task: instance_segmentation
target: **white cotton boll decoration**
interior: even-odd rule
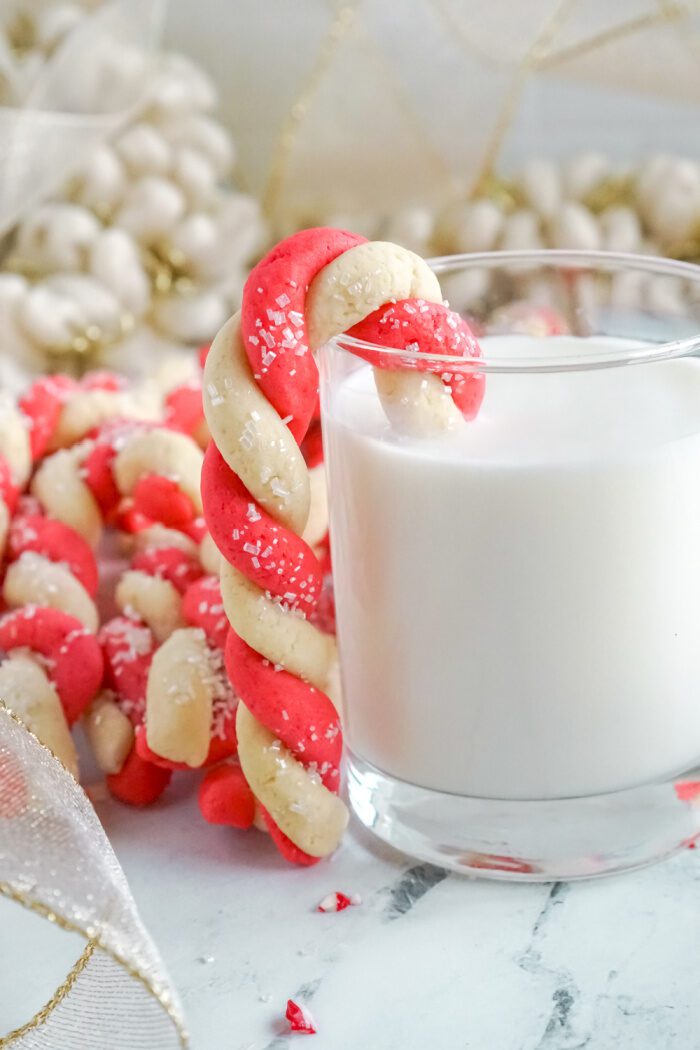
[[[232,269],[242,266],[260,254],[265,247],[269,234],[258,203],[255,199],[244,194],[232,193],[222,196],[218,217],[222,239],[226,249],[228,265]]]
[[[442,275],[440,279],[443,294],[451,309],[457,312],[468,312],[476,308],[483,300],[488,293],[491,285],[492,272],[485,268],[471,268],[450,274]]]
[[[195,344],[211,339],[230,314],[229,305],[223,295],[213,291],[206,291],[191,295],[166,295],[155,300],[152,313],[153,324],[166,334],[183,342]]]
[[[595,218],[587,208],[578,202],[565,202],[552,221],[549,230],[552,247],[562,249],[591,250],[599,250],[601,246],[601,234]]]
[[[116,296],[98,280],[87,274],[55,274],[44,281],[44,287],[68,301],[75,303],[79,310],[83,319],[82,330],[94,324],[108,334],[115,334],[119,329],[122,310]]]
[[[179,147],[174,152],[171,175],[174,180],[184,192],[191,206],[196,207],[205,207],[212,202],[216,194],[217,180],[216,172],[206,156],[189,147]]]
[[[607,157],[603,154],[592,151],[577,155],[564,164],[562,171],[562,180],[563,194],[565,198],[582,199],[610,175],[610,163]]]
[[[181,252],[187,261],[187,268],[194,277],[207,280],[221,276],[225,274],[229,261],[226,242],[219,225],[214,217],[206,213],[196,212],[185,217],[172,231],[169,242],[170,246],[177,251]]]
[[[659,178],[655,192],[646,205],[646,218],[652,233],[664,243],[675,240],[680,240],[692,234],[694,228],[700,218],[700,170],[694,161],[677,159],[672,161],[667,167],[663,176]]]
[[[159,126],[168,141],[173,147],[181,146],[193,149],[204,155],[212,166],[218,178],[222,178],[229,173],[235,163],[235,147],[228,132],[213,119],[202,114],[184,114],[166,118]]]
[[[87,209],[77,205],[59,202],[40,205],[18,228],[16,250],[18,256],[42,273],[57,269],[64,270],[79,270],[84,267],[87,252],[102,228],[96,217]]]
[[[428,247],[432,237],[434,225],[434,218],[432,213],[429,209],[422,207],[410,207],[402,210],[393,215],[389,221],[383,234],[386,240],[399,244],[411,251],[424,256],[428,253]]]
[[[44,348],[61,347],[70,345],[76,336],[85,330],[87,323],[87,317],[78,303],[41,282],[29,291],[19,307],[17,320],[21,329],[33,342]]]
[[[37,45],[43,50],[50,50],[85,18],[85,10],[76,4],[65,3],[50,5],[44,9],[39,10],[34,20],[34,29]]]
[[[172,149],[163,135],[152,125],[145,123],[137,123],[126,130],[115,142],[114,148],[130,173],[135,176],[144,175],[167,175],[172,162]]]
[[[606,250],[618,252],[638,252],[642,239],[642,232],[639,218],[635,211],[626,206],[615,206],[602,213],[599,218],[599,224],[602,236],[602,247]]]
[[[615,272],[612,276],[610,291],[610,303],[619,309],[626,310],[634,310],[639,308],[643,301],[646,279],[646,273],[632,269],[626,269]]]
[[[524,164],[516,181],[528,205],[540,216],[545,219],[552,219],[560,205],[562,197],[562,190],[560,169],[553,162],[540,159],[534,159]]]
[[[186,207],[184,195],[178,187],[164,178],[157,176],[144,176],[130,186],[115,219],[115,224],[124,228],[134,236],[140,243],[147,244],[166,236],[183,215]]]
[[[212,80],[198,67],[182,55],[176,54],[167,54],[163,59],[161,67],[153,78],[149,86],[148,99],[150,106],[157,114],[164,114],[211,111],[217,105],[218,97]]]
[[[521,209],[506,217],[501,238],[500,246],[501,250],[523,250],[540,249],[543,245],[539,218],[533,211]]]
[[[127,185],[127,175],[123,164],[111,146],[104,144],[96,147],[91,153],[75,177],[76,195],[79,202],[87,207],[100,211],[111,212],[121,201]]]
[[[505,219],[503,212],[493,201],[483,199],[452,207],[442,218],[441,223],[446,238],[456,251],[467,252],[481,252],[493,250],[503,230]]]
[[[678,315],[683,314],[686,308],[686,300],[683,281],[679,278],[670,276],[664,276],[647,275],[647,280],[644,301],[648,310],[663,315]]]
[[[140,317],[146,310],[150,301],[150,282],[141,262],[141,256],[136,242],[124,229],[110,228],[103,231],[92,247],[90,255],[89,268],[92,275],[116,296],[122,307],[135,317]]]
[[[650,209],[653,205],[658,189],[666,180],[670,168],[673,164],[673,158],[665,154],[655,154],[643,163],[637,174],[635,185],[635,195],[643,218],[647,220]]]

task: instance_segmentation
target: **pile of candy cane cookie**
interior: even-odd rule
[[[257,265],[246,284],[241,311],[228,321],[202,358],[203,378],[169,392],[158,418],[138,418],[131,392],[116,376],[95,373],[79,383],[62,377],[43,378],[0,414],[0,546],[3,552],[0,696],[76,774],[78,761],[69,728],[80,718],[112,795],[135,806],[152,803],[164,792],[175,770],[197,772],[200,810],[210,823],[265,829],[285,859],[311,865],[337,848],[348,819],[341,791],[342,734],[335,686],[336,653],[327,585],[329,571],[318,415],[318,373],[313,352],[332,336],[346,331],[372,344],[417,353],[412,370],[396,369],[396,356],[367,351],[382,404],[392,424],[408,433],[430,434],[461,424],[479,411],[484,379],[473,371],[436,373],[420,351],[474,358],[480,349],[467,324],[443,304],[438,280],[423,260],[404,249],[333,229],[312,229],[285,239]],[[112,586],[103,570],[105,536],[130,559]]]

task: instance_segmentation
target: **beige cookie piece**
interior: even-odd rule
[[[115,701],[106,694],[102,694],[92,703],[83,717],[82,721],[91,749],[100,768],[105,774],[110,775],[119,773],[134,744],[134,731],[131,721],[120,709]]]
[[[136,552],[142,552],[150,549],[175,548],[197,558],[199,548],[194,540],[178,530],[166,527],[160,524],[155,524],[136,533],[132,540]]]
[[[9,465],[14,482],[23,487],[26,483],[31,473],[32,461],[28,427],[25,419],[5,392],[0,392],[0,446],[2,453]]]
[[[331,667],[336,658],[335,640],[301,617],[292,615],[277,602],[267,597],[264,592],[227,562],[222,559],[221,572],[221,592],[226,615],[235,631],[249,646],[275,664],[304,679],[323,691],[327,683]]]
[[[173,762],[182,762],[195,768],[202,765],[209,751],[215,678],[209,648],[203,631],[193,628],[177,630],[157,651],[152,662],[148,678],[146,712],[146,733],[148,746],[157,754]]]
[[[42,505],[47,514],[63,522],[73,528],[93,546],[97,544],[102,532],[103,523],[99,507],[92,493],[80,476],[81,459],[85,452],[79,445],[70,449],[62,450],[45,459],[38,469],[32,481],[31,490]]]
[[[212,438],[223,457],[258,502],[278,520],[300,535],[308,518],[310,500],[308,474],[301,452],[288,429],[256,384],[243,345],[240,333],[240,314],[236,314],[220,330],[211,346],[205,366],[203,385],[203,404]]]
[[[95,633],[99,626],[99,617],[95,604],[81,583],[65,565],[54,562],[29,549],[8,567],[3,586],[3,596],[8,608],[18,608],[30,604],[58,609],[76,618],[90,631]]]
[[[310,500],[310,507],[308,519],[302,537],[308,545],[314,548],[327,536],[329,522],[328,497],[325,470],[323,463],[309,470]]]
[[[132,494],[139,480],[148,475],[157,475],[174,480],[189,498],[198,514],[202,512],[200,482],[203,459],[202,452],[192,440],[185,435],[163,428],[157,428],[149,430],[138,431],[128,437],[122,449],[118,451],[113,462],[113,473],[118,489],[124,497]]]
[[[69,447],[82,440],[93,430],[110,419],[124,414],[126,400],[121,392],[96,389],[76,392],[65,403],[59,417],[49,448],[50,452]]]
[[[199,546],[199,559],[202,567],[207,574],[212,575],[218,575],[222,561],[221,555],[210,534],[206,533]]]
[[[390,421],[398,432],[417,437],[427,437],[434,436],[462,425],[463,417],[440,378],[434,375],[375,369],[374,376],[377,389],[384,409]]]
[[[281,829],[300,849],[314,857],[323,857],[332,853],[338,846],[348,822],[347,808],[338,796],[329,791],[317,778],[312,777],[279,740],[255,719],[242,702],[238,704],[237,717],[238,754],[244,774],[253,792]]]
[[[0,666],[0,696],[7,705],[35,735],[64,765],[77,779],[79,770],[76,749],[57,692],[44,671],[31,656],[15,651],[7,657]]]
[[[438,279],[428,265],[420,256],[392,243],[375,241],[358,245],[343,253],[320,271],[311,283],[306,299],[307,330],[311,349],[316,351],[333,337],[343,333],[387,302],[416,297],[431,302],[442,302],[442,295]]]
[[[127,570],[118,582],[115,592],[115,598],[118,606],[125,615],[131,615],[141,620],[148,626],[159,643],[163,643],[179,628],[185,626],[180,595],[174,585],[167,580],[148,574],[139,570]]]

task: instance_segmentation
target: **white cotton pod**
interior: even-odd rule
[[[34,31],[37,45],[43,50],[51,50],[73,29],[85,18],[85,11],[79,4],[61,3],[59,4],[50,4],[38,10],[34,19]]]
[[[193,212],[185,217],[172,231],[169,241],[171,248],[185,256],[187,270],[196,278],[208,280],[220,276],[226,272],[229,255],[226,238],[222,236],[222,232],[218,222],[214,217],[204,212]]]
[[[46,273],[56,270],[80,270],[84,267],[88,250],[102,229],[96,217],[84,207],[72,204],[56,202],[40,205],[18,228],[16,243],[16,253],[19,257],[41,273]]]
[[[646,218],[652,234],[663,243],[680,240],[691,235],[700,219],[700,168],[694,161],[683,159],[675,159],[666,167],[664,176],[659,178],[655,192],[646,205]]]
[[[418,206],[403,209],[395,213],[389,220],[383,234],[384,239],[401,245],[411,251],[423,256],[428,254],[434,226],[434,216],[428,208]]]
[[[150,282],[142,264],[140,251],[132,236],[123,229],[112,227],[103,231],[93,245],[90,252],[89,271],[99,282],[113,293],[123,308],[136,317],[142,316],[149,304],[151,296]]]
[[[152,78],[148,91],[148,101],[151,108],[159,115],[167,114],[210,111],[216,107],[218,100],[217,91],[212,81],[203,70],[183,55],[171,53],[163,57],[160,67]]]
[[[122,309],[116,296],[98,280],[87,274],[55,274],[44,282],[46,289],[63,297],[66,302],[73,302],[78,309],[82,322],[81,332],[97,325],[106,335],[115,335],[119,330]]]
[[[217,178],[216,171],[206,155],[197,150],[190,147],[183,146],[175,149],[173,155],[171,174],[172,178],[183,191],[191,207],[205,207],[212,202],[215,196],[217,184]]]
[[[222,237],[226,247],[228,263],[226,267],[233,270],[246,264],[260,254],[268,241],[269,233],[258,202],[253,197],[238,193],[227,193],[221,197],[218,215]]]
[[[610,305],[622,310],[638,310],[644,301],[647,274],[642,271],[631,269],[623,269],[612,274],[610,288]]]
[[[140,122],[129,127],[114,143],[114,149],[132,176],[149,175],[167,175],[172,162],[172,149],[163,134],[151,124]]]
[[[140,243],[148,244],[168,235],[174,226],[183,216],[186,206],[184,195],[181,190],[171,182],[159,176],[144,176],[130,186],[115,219],[115,224],[124,227]]]
[[[75,177],[75,191],[77,200],[86,207],[101,212],[110,212],[120,203],[127,185],[127,176],[123,163],[112,147],[106,144],[101,144],[91,151],[88,157]]]
[[[27,337],[41,348],[65,347],[71,344],[75,337],[85,329],[87,319],[79,304],[46,285],[45,282],[39,282],[28,293],[19,306],[17,318],[18,324]]]
[[[523,250],[538,249],[543,247],[543,242],[539,217],[532,210],[520,209],[506,217],[504,224],[499,247],[503,250]]]
[[[635,185],[635,194],[643,218],[647,219],[649,211],[653,204],[660,186],[665,182],[669,169],[673,163],[673,158],[666,154],[655,154],[643,163],[637,174]]]
[[[654,313],[665,315],[680,315],[685,312],[687,305],[684,282],[679,278],[671,276],[660,276],[648,274],[647,278],[646,291],[644,302],[647,309]]]
[[[602,246],[605,250],[617,252],[638,252],[642,241],[642,231],[639,217],[634,210],[626,206],[615,206],[602,213],[599,218],[599,225],[602,237]]]
[[[214,291],[204,291],[189,295],[173,294],[159,297],[153,302],[152,321],[154,326],[169,336],[182,342],[195,344],[211,339],[228,317],[230,312],[228,303],[224,296]]]
[[[470,268],[441,276],[440,281],[443,294],[451,309],[457,312],[468,312],[480,305],[488,293],[491,285],[492,277],[492,272],[485,268]]]
[[[503,212],[492,200],[483,199],[452,206],[442,217],[440,224],[445,237],[454,250],[464,252],[482,252],[494,249],[503,230],[505,219]]]
[[[552,161],[535,158],[525,163],[516,180],[516,184],[522,193],[527,204],[542,218],[548,220],[553,218],[559,208],[562,198],[561,174],[556,164]]]
[[[235,161],[235,147],[229,132],[219,123],[206,115],[195,113],[169,116],[160,123],[161,130],[172,147],[185,147],[193,149],[204,155],[212,166],[218,179],[230,173]]]
[[[562,181],[563,197],[580,200],[588,194],[610,174],[610,161],[604,154],[591,151],[574,156],[563,165],[562,172]]]
[[[595,218],[591,212],[582,204],[571,201],[563,204],[549,225],[549,233],[552,247],[562,249],[591,250],[599,250],[601,246],[601,234]]]

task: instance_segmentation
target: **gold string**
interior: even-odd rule
[[[95,941],[90,941],[77,961],[67,975],[64,981],[56,990],[51,998],[29,1021],[0,1038],[0,1049],[10,1046],[14,1042],[28,1033],[44,1024],[49,1017],[71,991],[79,976],[84,970],[95,951],[96,945]]]
[[[358,3],[338,6],[309,73],[286,118],[275,149],[262,199],[262,211],[272,222],[275,218],[290,159],[301,128],[308,114],[312,102],[329,68],[340,43],[353,24]]]

